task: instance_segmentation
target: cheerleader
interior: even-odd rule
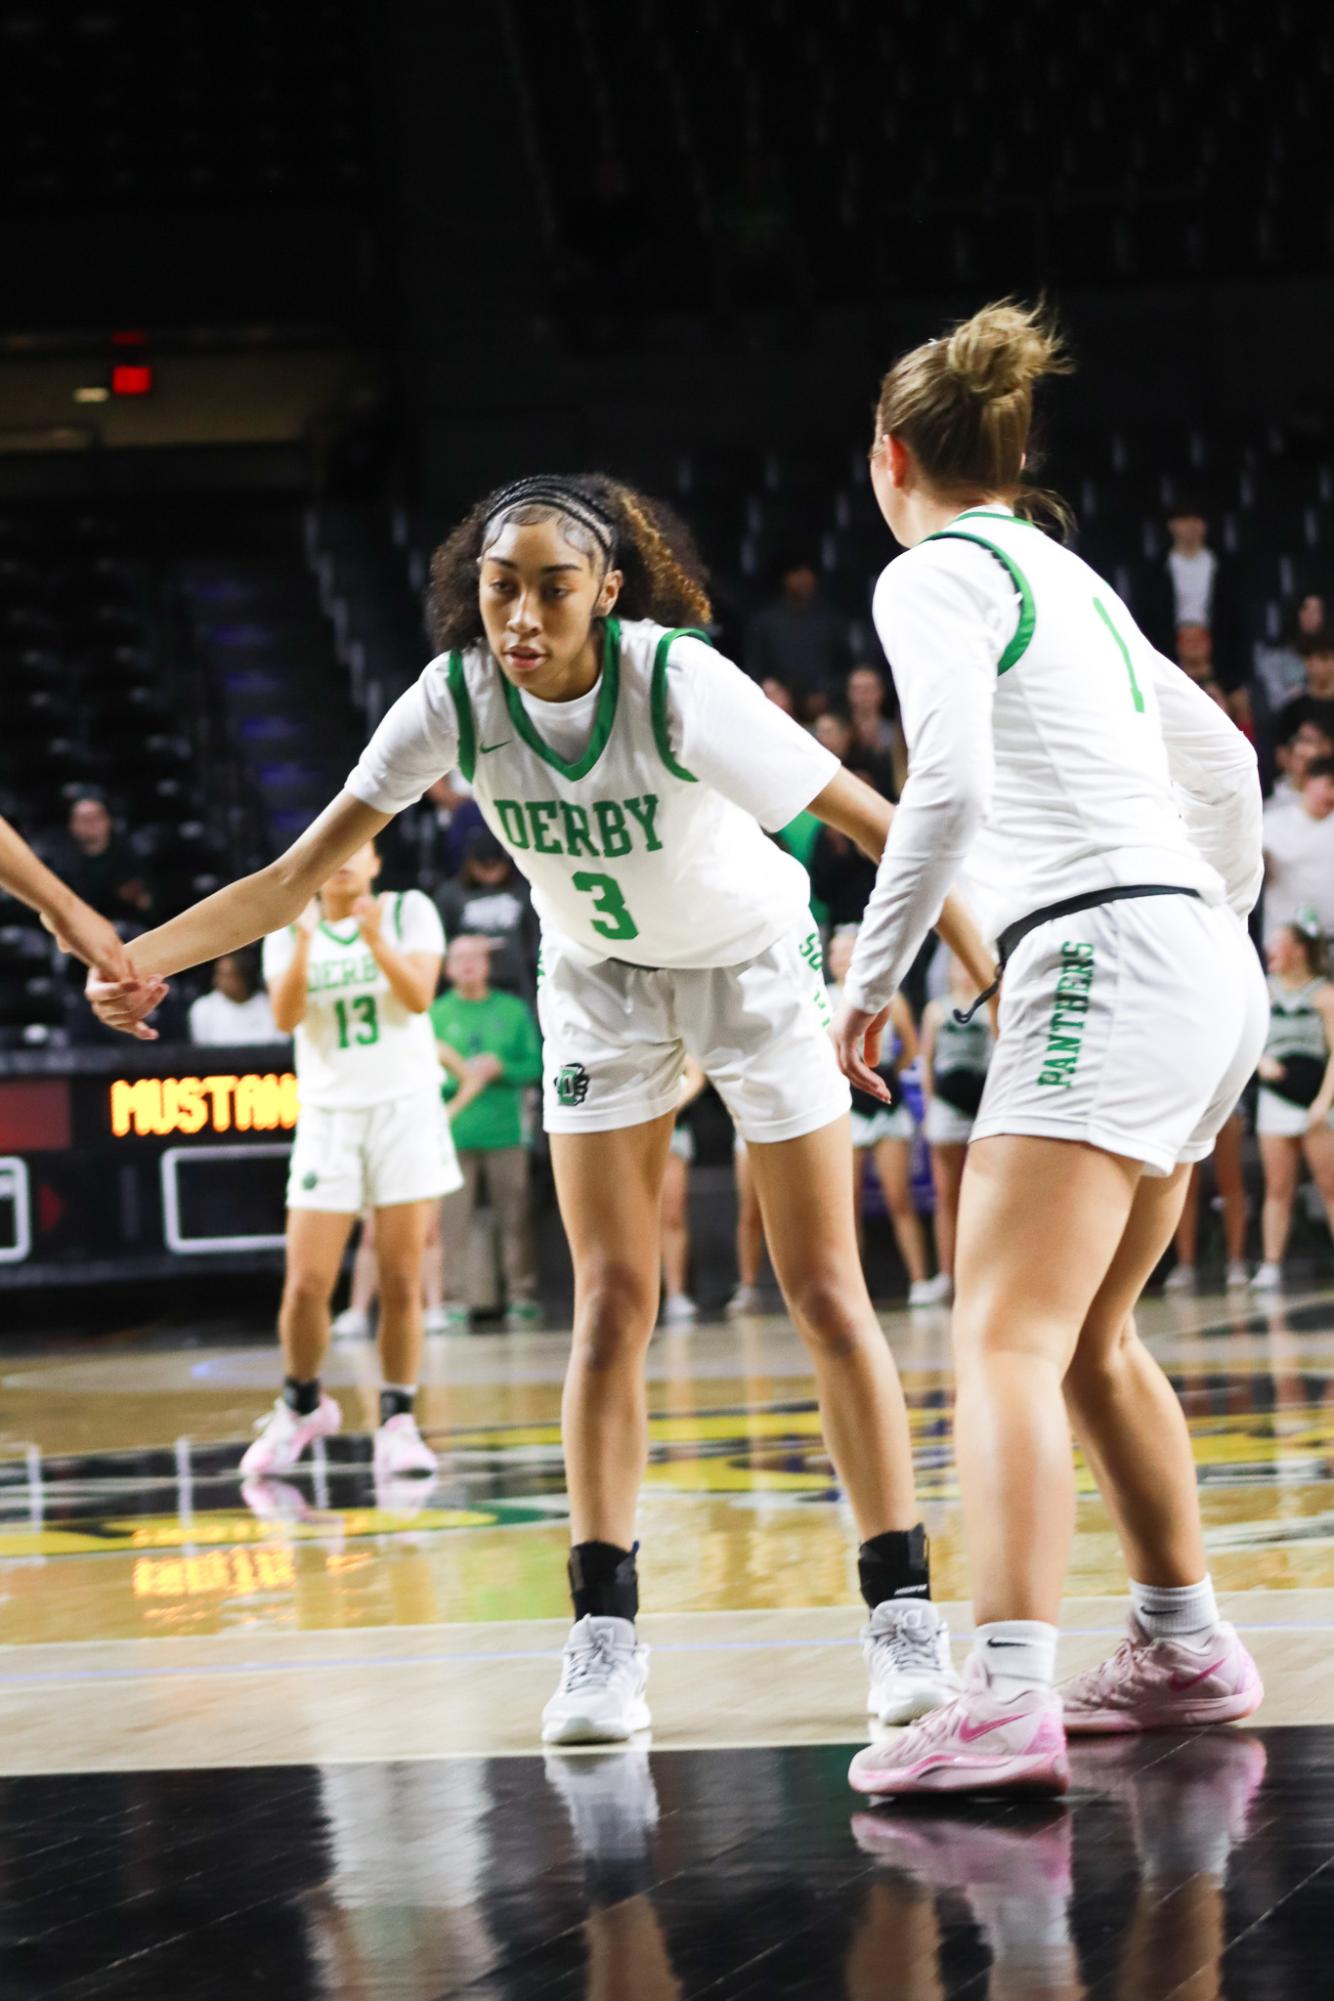
[[[947,997],[928,1001],[922,1021],[922,1081],[926,1102],[925,1135],[929,1146],[936,1204],[935,1215],[936,1241],[945,1298],[952,1296],[959,1197],[968,1142],[981,1101],[993,1046],[990,1020],[982,1010],[961,1021],[958,1016],[968,1013],[973,996],[968,973],[952,955],[949,962]]]
[[[1334,1230],[1334,986],[1326,976],[1327,946],[1313,913],[1304,913],[1276,931],[1268,947],[1270,1028],[1259,1067],[1257,1126],[1264,1177],[1262,1224],[1263,1261],[1250,1282],[1261,1292],[1278,1290],[1304,1156]]]
[[[873,1158],[895,1239],[909,1281],[908,1304],[913,1308],[937,1305],[948,1296],[948,1282],[942,1274],[933,1280],[929,1275],[927,1234],[913,1201],[911,1178],[915,1120],[904,1096],[898,1074],[918,1062],[919,1046],[915,1023],[907,1000],[900,993],[891,1004],[888,1025],[893,1037],[878,1069],[894,1100],[889,1104],[854,1089],[851,1118],[855,1198],[860,1222],[867,1163]],[[858,927],[844,925],[831,935],[828,957],[831,1004],[836,1012],[842,1003],[842,982],[851,963]]]

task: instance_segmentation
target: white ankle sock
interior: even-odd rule
[[[987,1668],[993,1691],[1003,1702],[1034,1688],[1048,1689],[1054,1681],[1057,1628],[1044,1622],[1015,1620],[988,1623],[977,1627],[975,1645]]]
[[[1172,1639],[1191,1645],[1203,1645],[1218,1628],[1219,1614],[1211,1578],[1207,1575],[1199,1584],[1186,1587],[1158,1587],[1129,1582],[1132,1605],[1137,1620],[1151,1640]]]

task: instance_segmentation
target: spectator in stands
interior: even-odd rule
[[[886,713],[887,691],[884,676],[875,665],[860,662],[851,669],[845,684],[846,704],[857,746],[864,753],[893,758],[901,743],[901,732],[895,721]]]
[[[774,676],[766,676],[760,683],[762,691],[784,714],[796,716],[795,705],[792,694],[786,683]]]
[[[1301,911],[1313,912],[1323,934],[1334,934],[1334,758],[1314,758],[1307,767],[1296,804],[1270,801],[1264,811],[1264,849],[1266,869],[1264,899],[1265,938],[1268,944],[1283,927],[1293,924]]]
[[[1303,689],[1285,704],[1274,719],[1273,734],[1278,742],[1289,741],[1303,723],[1313,722],[1327,735],[1334,736],[1334,631],[1324,629],[1304,637],[1299,646],[1305,677]]]
[[[846,674],[849,663],[845,622],[823,602],[815,565],[805,558],[789,565],[783,572],[779,597],[754,616],[746,633],[745,668],[759,682],[775,677],[792,692],[798,714],[807,721],[820,713]]]
[[[1221,687],[1213,672],[1213,640],[1209,627],[1200,624],[1188,623],[1178,627],[1176,637],[1176,659],[1183,671],[1200,686]]]
[[[835,929],[859,925],[876,879],[876,865],[848,837],[827,824],[822,825],[810,855],[809,870],[813,895],[826,909],[828,923]]]
[[[1298,806],[1306,774],[1312,762],[1318,758],[1334,758],[1334,737],[1313,720],[1300,723],[1293,736],[1275,746],[1275,761],[1278,773],[1271,796],[1271,804]]]
[[[189,1037],[193,1044],[217,1046],[274,1043],[287,1039],[276,1028],[269,996],[261,983],[257,963],[246,953],[225,954],[214,963],[211,990],[193,1002],[189,1011]]]
[[[431,811],[436,842],[446,857],[446,873],[454,874],[462,866],[468,836],[484,823],[470,787],[460,771],[455,771],[437,780],[427,790],[423,802]]]
[[[1270,714],[1277,714],[1288,701],[1306,689],[1306,663],[1301,648],[1304,641],[1323,631],[1327,624],[1326,599],[1320,594],[1311,592],[1304,595],[1290,608],[1284,621],[1282,639],[1276,644],[1259,644],[1256,649],[1256,676],[1263,690]]]
[[[895,798],[894,773],[889,757],[882,752],[868,750],[859,744],[852,719],[840,710],[830,708],[816,718],[811,733],[847,767],[854,770],[885,797]]]
[[[443,884],[437,899],[448,939],[464,933],[484,936],[491,944],[490,977],[492,984],[531,999],[535,992],[539,929],[526,884],[498,839],[484,825],[473,829],[466,839],[463,866],[457,878]]]
[[[1179,502],[1167,519],[1172,545],[1164,562],[1148,573],[1141,603],[1135,609],[1142,629],[1161,653],[1180,661],[1194,679],[1207,679],[1209,667],[1227,695],[1229,712],[1239,721],[1248,713],[1245,630],[1238,589],[1230,562],[1208,545],[1208,520],[1203,505],[1193,499]],[[1208,660],[1201,663],[1202,642],[1191,628],[1207,630],[1210,643]]]
[[[490,982],[491,945],[485,936],[455,936],[446,956],[447,990],[433,1002],[431,1019],[438,1046],[465,1064],[469,1079],[483,1086],[451,1121],[464,1183],[463,1189],[443,1204],[442,1229],[445,1274],[457,1301],[446,1313],[457,1324],[466,1324],[470,1308],[458,1293],[466,1270],[470,1227],[483,1185],[496,1214],[505,1287],[507,1326],[525,1328],[540,1324],[529,1173],[529,1134],[524,1102],[525,1091],[542,1080],[542,1048],[537,1022],[530,1006],[516,995],[493,991]],[[455,1088],[456,1071],[445,1085],[447,1103]]]
[[[151,912],[153,900],[141,864],[126,842],[116,836],[108,807],[99,793],[87,792],[72,801],[68,822],[70,850],[64,872],[76,894],[103,916],[114,922],[141,924]]]

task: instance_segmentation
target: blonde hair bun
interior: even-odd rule
[[[945,370],[976,398],[990,400],[1025,391],[1046,375],[1068,372],[1070,365],[1059,334],[1043,301],[1029,307],[1008,299],[987,305],[953,329],[943,342]]]

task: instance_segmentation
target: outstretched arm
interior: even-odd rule
[[[113,982],[89,978],[87,993],[95,1011],[106,1024],[143,1039],[155,1039],[142,1020],[163,997],[165,976],[239,949],[296,921],[324,882],[352,854],[382,830],[390,818],[343,791],[282,856],[268,866],[221,889],[162,926],[134,941],[131,957],[134,977]]]

